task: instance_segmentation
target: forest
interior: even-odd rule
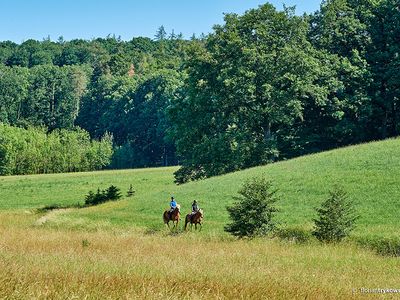
[[[40,41],[28,40],[19,44],[9,41],[0,42],[0,143],[0,175],[63,172],[112,168],[130,168],[181,165],[175,174],[176,182],[180,183],[348,145],[398,136],[400,128],[400,4],[395,0],[327,0],[322,2],[320,10],[312,14],[297,15],[293,6],[279,10],[267,3],[242,15],[226,13],[223,24],[215,25],[210,34],[186,38],[174,32],[167,33],[162,25],[153,38],[136,37],[129,41],[113,36],[88,40],[79,39],[66,41],[61,37],[56,41],[47,38]],[[33,160],[42,161],[42,165],[29,163]]]

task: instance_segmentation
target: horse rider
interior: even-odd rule
[[[200,209],[196,200],[194,200],[192,204],[192,210],[191,214],[192,216],[198,212],[199,210]]]
[[[171,217],[172,212],[177,208],[177,203],[174,197],[172,195],[170,203],[170,207],[169,216]]]

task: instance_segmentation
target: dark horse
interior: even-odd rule
[[[170,214],[170,211],[168,210],[164,211],[163,217],[164,223],[169,226],[170,228],[169,223],[171,220],[174,225],[173,228],[177,228],[180,218],[180,209],[178,205]]]
[[[185,220],[185,231],[187,228],[187,226],[190,222],[191,228],[194,223],[195,225],[195,230],[197,230],[197,224],[201,225],[200,226],[200,231],[202,227],[202,223],[204,215],[202,209],[201,209],[194,214],[187,214]]]

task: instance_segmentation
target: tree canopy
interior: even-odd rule
[[[153,38],[138,37],[126,42],[115,36],[89,40],[28,40],[20,44],[8,41],[0,42],[0,123],[18,127],[40,126],[48,131],[81,127],[89,133],[91,138],[98,139],[108,132],[113,136],[114,155],[110,167],[120,168],[158,166],[177,164],[183,166],[176,174],[177,182],[217,175],[257,165],[350,144],[396,136],[399,132],[399,69],[400,9],[396,0],[325,0],[317,12],[300,16],[289,6],[280,11],[268,3],[241,14],[226,14],[223,24],[215,25],[211,34],[187,39],[175,31],[168,33],[161,25]]]

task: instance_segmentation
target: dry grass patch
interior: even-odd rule
[[[61,231],[38,228],[16,228],[0,227],[0,298],[13,299],[49,298],[128,299],[180,299],[184,298],[197,299],[292,299],[296,298],[321,299],[334,299],[365,298],[365,295],[352,295],[352,288],[371,287],[390,287],[395,288],[399,281],[398,269],[400,264],[399,259],[381,258],[371,253],[359,250],[351,246],[298,245],[267,240],[240,241],[229,239],[224,240],[218,237],[200,237],[193,233],[179,235],[172,237],[163,232],[149,235],[134,231],[98,232]]]

